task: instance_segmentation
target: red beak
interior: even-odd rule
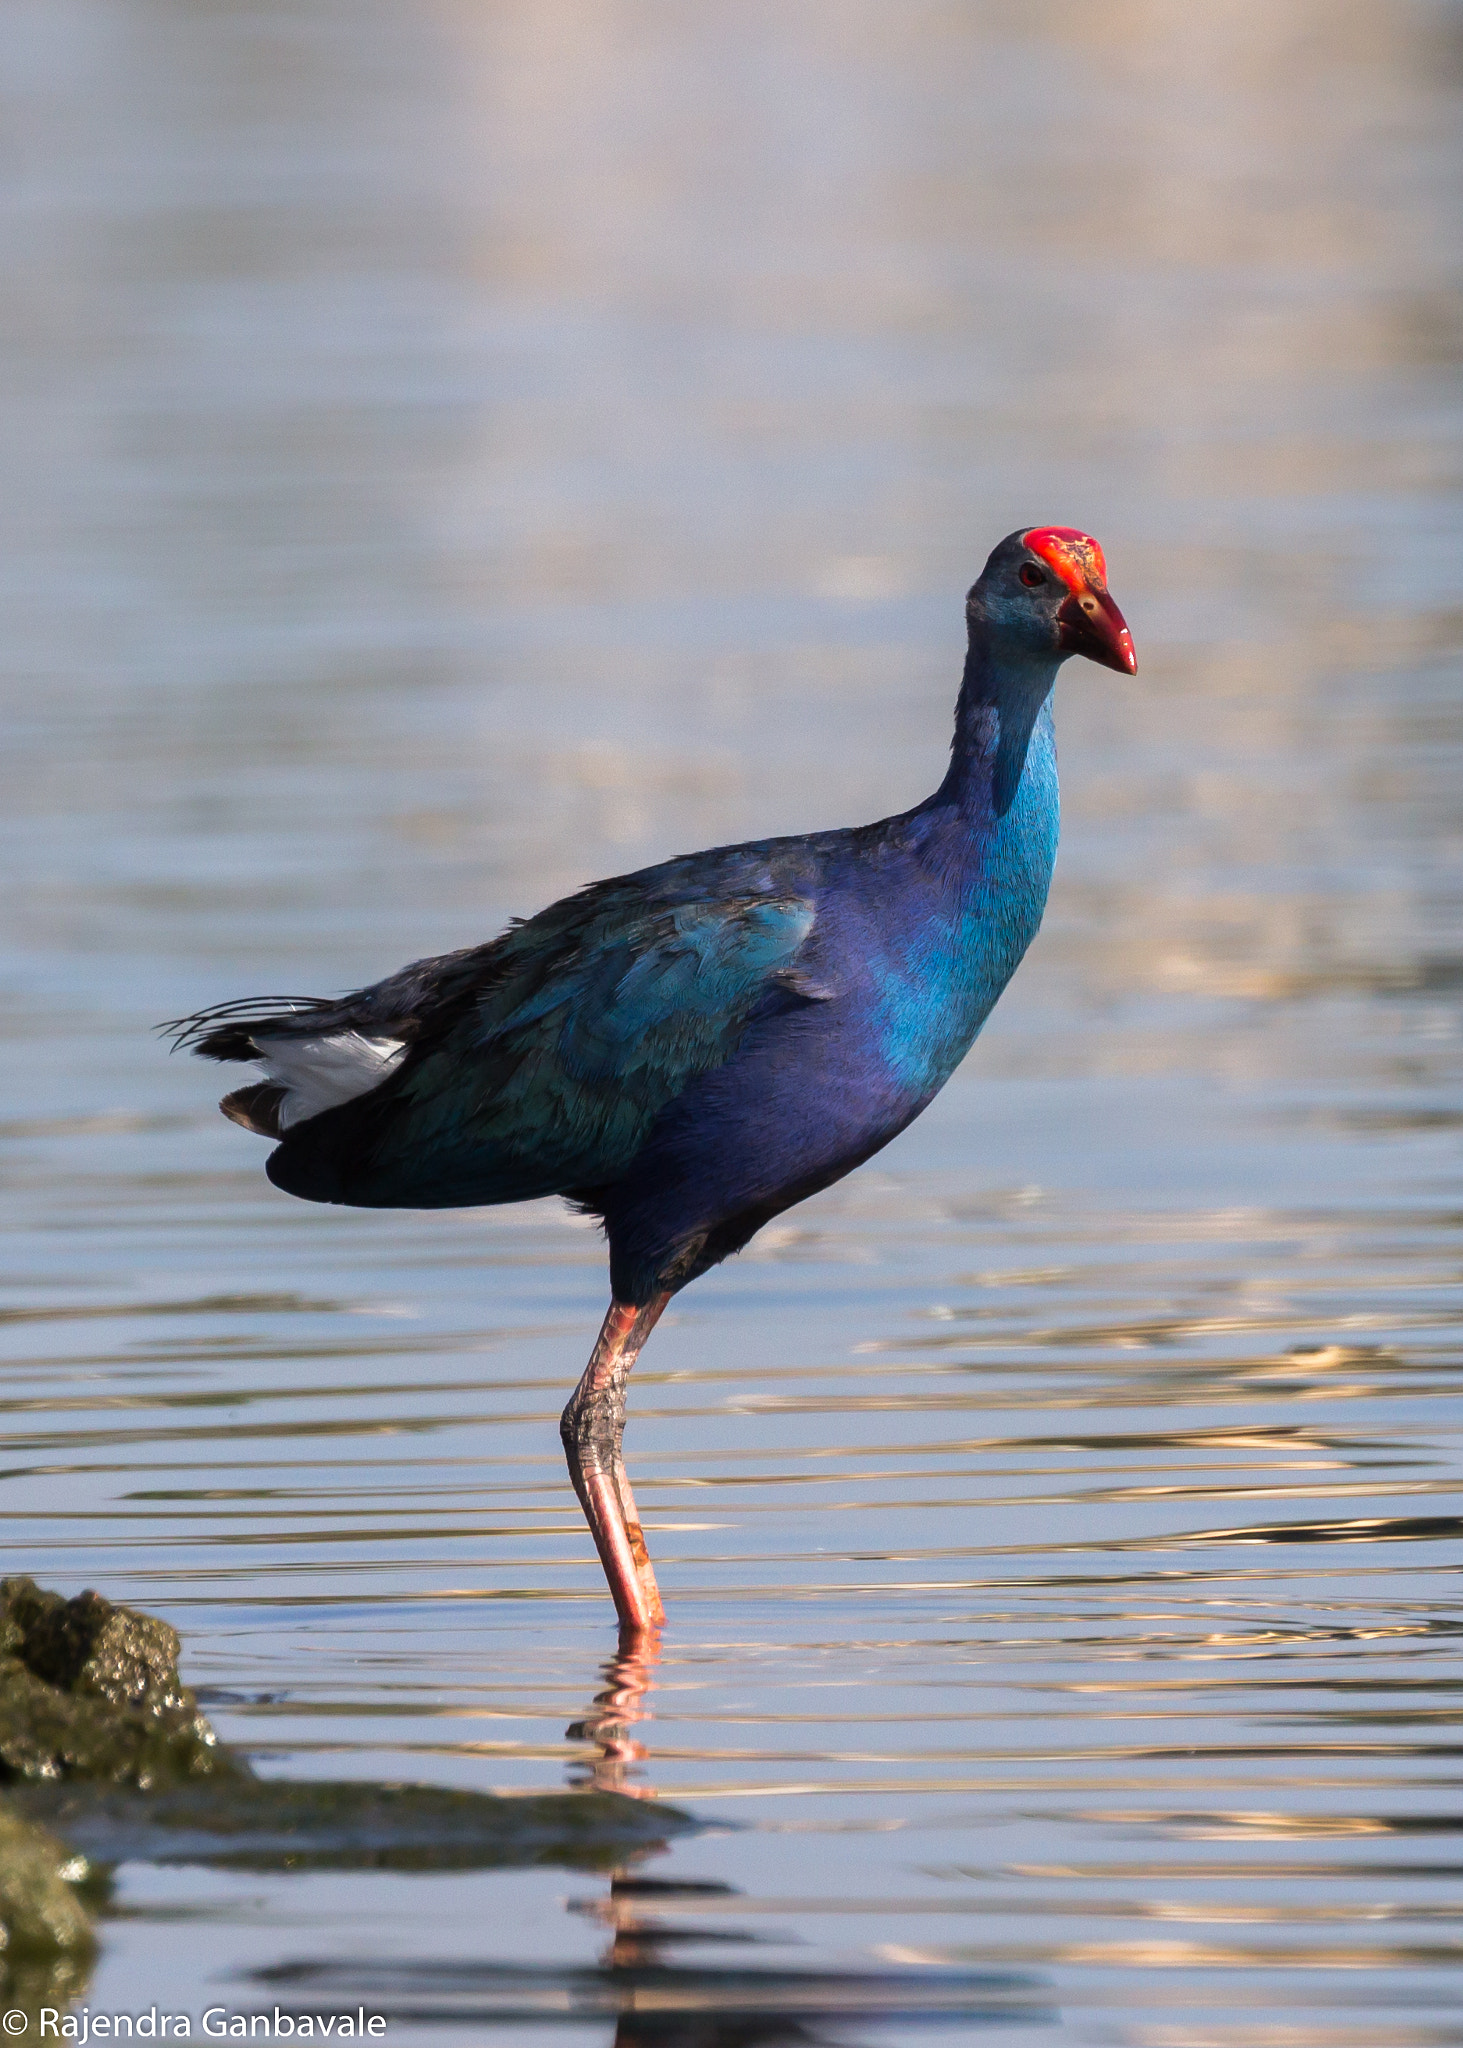
[[[1131,635],[1120,612],[1104,586],[1090,586],[1067,597],[1058,609],[1059,645],[1063,652],[1080,654],[1100,664],[1130,676],[1136,674],[1136,656]]]

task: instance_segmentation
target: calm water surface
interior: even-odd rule
[[[16,0],[6,9],[0,531],[5,748],[3,1517],[10,1568],[146,1604],[174,1621],[218,1725],[268,1772],[542,1790],[590,1779],[633,1736],[629,1781],[712,1824],[626,1874],[287,1874],[123,1867],[91,2008],[303,2000],[391,2013],[391,2038],[701,2048],[982,2038],[1180,2048],[1397,2048],[1463,2042],[1459,1172],[1463,717],[1459,693],[1459,8],[1426,0],[910,6],[342,0]],[[628,1446],[673,1618],[651,1690],[612,1672],[608,1603],[560,1461],[555,1422],[605,1303],[598,1238],[558,1208],[404,1216],[309,1209],[264,1183],[261,1146],[216,1117],[212,1071],[165,1057],[149,1026],[207,1001],[264,990],[334,991],[491,930],[583,880],[716,840],[860,820],[912,802],[939,778],[962,649],[960,598],[995,538],[1034,519],[1095,529],[1144,664],[1136,682],[1072,663],[1059,686],[1065,842],[1047,927],[966,1070],[899,1144],[680,1298],[636,1375]]]

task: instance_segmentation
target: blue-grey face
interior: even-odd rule
[[[967,615],[972,631],[982,629],[1013,656],[1060,660],[1074,652],[1131,676],[1137,669],[1131,634],[1106,588],[1106,566],[1101,548],[1091,537],[1073,528],[1035,527],[1016,530],[997,546],[967,598]]]

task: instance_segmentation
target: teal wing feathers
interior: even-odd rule
[[[646,901],[645,892],[608,883],[551,908],[480,951],[472,972],[466,956],[455,956],[439,987],[453,989],[443,1014],[424,1004],[400,1068],[385,1085],[292,1131],[269,1171],[279,1184],[307,1194],[322,1167],[344,1190],[327,1198],[394,1206],[437,1206],[517,1200],[553,1190],[595,1186],[624,1169],[661,1110],[697,1076],[729,1060],[758,1007],[815,999],[798,984],[797,961],[816,920],[812,898],[796,893],[732,892],[691,900]]]

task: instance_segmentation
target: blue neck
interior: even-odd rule
[[[941,886],[937,899],[920,887],[910,894],[907,918],[886,948],[873,1022],[888,1069],[913,1099],[928,1100],[963,1058],[1039,927],[1053,870],[1058,834],[1058,792],[1051,720],[1046,707],[1059,662],[1053,657],[992,660],[987,646],[972,644],[958,704],[951,766],[938,791],[896,825],[921,865]]]
[[[1047,654],[1013,657],[1007,649],[997,658],[984,639],[971,642],[957,705],[951,763],[945,779],[929,803],[931,808],[956,808],[968,824],[987,823],[1005,816],[1016,796],[1036,720],[1053,687],[1061,657]]]

